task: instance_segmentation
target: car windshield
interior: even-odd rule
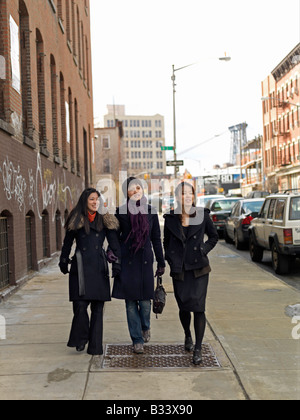
[[[234,205],[238,200],[234,199],[236,200],[227,199],[229,200],[215,201],[212,205],[211,210],[214,211],[230,211]]]
[[[243,208],[243,213],[246,214],[252,213],[255,212],[260,212],[263,202],[261,201],[250,201],[252,202],[248,202],[244,203]]]
[[[205,207],[208,202],[208,201],[212,200],[212,197],[210,196],[200,196],[199,198],[198,196],[197,202],[197,206],[201,207]]]
[[[289,219],[292,220],[300,220],[300,197],[296,197],[291,199],[290,210]]]

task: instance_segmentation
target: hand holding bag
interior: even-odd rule
[[[157,315],[162,313],[166,303],[166,299],[167,293],[166,293],[164,288],[162,285],[162,277],[158,276],[157,279],[157,286],[154,293],[153,307],[153,311],[156,315],[156,318],[158,318]]]

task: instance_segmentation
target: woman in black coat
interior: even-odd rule
[[[59,264],[61,271],[66,275],[68,271],[69,257],[74,240],[76,241],[76,250],[71,262],[71,267],[69,277],[69,291],[70,299],[73,303],[74,316],[68,346],[76,347],[77,351],[83,351],[87,343],[89,343],[87,353],[93,355],[103,355],[102,339],[103,335],[103,314],[104,302],[111,300],[109,273],[105,254],[102,247],[106,237],[110,246],[117,258],[113,265],[113,276],[117,276],[120,271],[121,255],[117,232],[119,225],[115,216],[107,213],[103,215],[99,213],[100,193],[92,188],[88,188],[82,194],[76,206],[69,215],[65,226],[66,232]],[[91,321],[89,318],[87,310],[91,304]]]
[[[152,245],[158,265],[156,275],[163,275],[165,266],[161,241],[161,234],[158,216],[156,212],[152,207],[148,205],[143,189],[142,183],[137,179],[131,177],[127,179],[123,185],[123,191],[127,200],[126,204],[117,209],[116,218],[117,216],[120,226],[119,234],[120,236],[122,263],[120,276],[115,279],[112,297],[119,299],[124,299],[126,302],[126,309],[129,332],[133,343],[134,352],[139,353],[143,353],[143,346],[144,342],[148,342],[150,338],[150,323],[151,301],[154,297],[154,278],[153,267],[154,259]]]
[[[214,248],[218,241],[218,234],[210,218],[208,209],[198,208],[195,207],[195,194],[193,186],[183,181],[176,189],[175,193],[178,204],[177,208],[169,214],[165,215],[164,240],[165,257],[170,266],[174,289],[175,296],[180,310],[179,315],[185,334],[185,349],[192,352],[193,344],[190,328],[191,318],[191,312],[194,312],[194,324],[196,340],[193,357],[193,364],[200,364],[202,359],[201,350],[206,325],[205,308],[210,268],[207,254]],[[208,235],[208,240],[204,243],[204,234]]]

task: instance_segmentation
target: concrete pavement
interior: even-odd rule
[[[0,339],[0,400],[45,400],[49,399],[96,400],[253,400],[285,400],[300,399],[300,338],[300,330],[285,313],[286,307],[300,302],[299,292],[283,283],[270,273],[266,273],[255,264],[247,261],[219,243],[210,255],[212,269],[207,304],[208,325],[204,341],[210,344],[222,367],[208,369],[191,366],[185,368],[121,369],[106,369],[101,358],[93,358],[85,353],[80,354],[66,347],[72,316],[72,306],[68,301],[68,280],[59,272],[56,260],[32,279],[20,290],[0,305],[0,317],[6,321],[6,339]],[[166,308],[158,320],[152,314],[152,334],[151,343],[172,344],[182,343],[183,337],[170,277],[166,274],[163,280],[168,293]],[[130,343],[127,327],[124,302],[114,300],[106,305],[104,325],[104,343],[109,344]]]

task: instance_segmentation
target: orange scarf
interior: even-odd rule
[[[88,218],[91,224],[95,219],[96,215],[96,211],[94,214],[91,214],[89,211],[88,213]]]

